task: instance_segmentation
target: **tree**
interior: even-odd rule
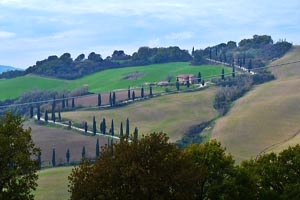
[[[84,123],[84,132],[87,133],[88,127],[88,125],[86,121]]]
[[[202,80],[202,83],[201,83],[203,87],[205,84],[205,82],[203,78]]]
[[[252,68],[252,59],[250,59],[248,65],[248,71],[250,74],[250,72]]]
[[[197,79],[199,84],[200,83],[201,83],[202,80],[200,79],[202,79],[201,72],[198,72],[198,79]]]
[[[224,68],[222,68],[221,77],[222,80],[224,80],[225,76],[225,72]]]
[[[55,96],[54,96],[52,104],[51,117],[52,121],[55,122],[55,114],[56,104],[56,100]]]
[[[190,83],[189,76],[186,81],[186,85],[188,89],[190,87]]]
[[[96,158],[99,158],[100,156],[100,149],[99,138],[97,138],[96,147]]]
[[[94,115],[93,118],[93,134],[96,135],[97,129],[96,124],[96,120]]]
[[[44,118],[45,122],[48,122],[48,111],[46,109]]]
[[[58,120],[61,121],[61,111],[59,111],[58,114]]]
[[[149,90],[149,96],[152,97],[153,96],[153,92],[151,84],[149,88],[150,92]]]
[[[62,109],[65,109],[65,97],[63,93],[62,100]]]
[[[232,181],[230,179],[234,174],[234,162],[233,158],[229,155],[225,155],[225,149],[221,147],[221,144],[215,140],[212,140],[204,144],[193,144],[188,147],[185,151],[186,155],[191,157],[197,167],[199,171],[198,173],[202,173],[204,175],[203,179],[198,181],[196,185],[198,188],[197,199],[222,199],[228,195],[227,193],[230,189],[231,185],[228,183]]]
[[[52,156],[52,166],[55,167],[56,165],[56,160],[55,149],[53,149]]]
[[[68,165],[70,162],[70,152],[68,148],[66,154],[66,159]]]
[[[116,104],[116,94],[117,93],[113,92],[112,101],[112,105],[115,106]]]
[[[102,123],[102,133],[105,134],[106,134],[106,122],[105,118],[103,118]]]
[[[127,117],[126,122],[126,130],[125,134],[127,139],[129,138],[130,132],[129,124],[129,120]]]
[[[182,151],[173,144],[169,143],[166,134],[160,133],[154,133],[132,142],[126,141],[114,144],[114,151],[112,152],[109,148],[105,148],[102,152],[100,157],[93,165],[86,161],[78,167],[75,167],[69,177],[69,190],[71,193],[71,199],[154,199],[194,199],[194,192],[195,186],[194,182],[200,178],[201,174],[197,174],[194,166],[189,157],[183,156]]]
[[[127,97],[128,95],[128,101],[131,97],[131,95],[130,86],[128,86],[128,93]]]
[[[177,76],[176,84],[175,82],[177,91],[181,88],[180,87],[179,81]]]
[[[134,136],[134,140],[138,140],[138,129],[139,128],[135,127],[133,135]]]
[[[72,109],[76,108],[75,107],[75,100],[73,96],[72,101]]]
[[[98,101],[97,106],[100,107],[102,102],[101,95],[99,92],[98,97]]]
[[[144,87],[142,85],[141,90],[141,98],[144,98]]]
[[[36,189],[38,176],[36,173],[39,168],[39,164],[38,159],[34,159],[40,155],[40,149],[35,146],[31,137],[31,128],[25,129],[23,127],[23,121],[20,116],[9,113],[5,113],[0,119],[0,188],[0,199],[33,199],[32,191]]]
[[[134,102],[135,98],[135,91],[133,89],[132,95],[132,99]]]
[[[83,146],[82,151],[82,159],[83,161],[86,157],[86,153],[85,146]]]
[[[112,118],[111,125],[111,135],[114,136],[114,120]]]
[[[121,121],[120,128],[120,138],[122,139],[124,137],[123,132],[123,123]]]
[[[40,109],[40,105],[37,105],[37,120],[40,121],[41,114]]]
[[[235,75],[235,67],[233,63],[232,70],[232,76],[234,79]]]
[[[112,95],[110,91],[109,97],[109,101],[111,108],[113,105]]]

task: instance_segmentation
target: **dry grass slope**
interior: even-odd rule
[[[277,75],[277,80],[258,86],[242,98],[236,101],[228,115],[218,120],[212,133],[212,137],[220,141],[235,158],[238,161],[255,157],[262,152],[266,152],[273,151],[278,152],[287,147],[300,142],[300,137],[299,135],[300,127],[299,123],[300,119],[300,89],[300,63],[286,65],[281,67],[273,68],[273,73]],[[280,64],[299,60],[300,54],[300,47],[295,47],[282,58],[272,63],[271,65]]]

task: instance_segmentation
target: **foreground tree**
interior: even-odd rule
[[[23,121],[20,116],[15,116],[10,113],[6,113],[4,117],[0,118],[0,199],[33,199],[32,190],[35,190],[37,186],[36,182],[38,177],[36,173],[39,167],[38,160],[34,160],[31,158],[38,157],[40,150],[36,148],[33,142],[30,134],[32,129],[24,129],[22,125]]]
[[[195,168],[189,157],[183,155],[182,151],[172,144],[168,143],[168,137],[162,133],[155,133],[144,137],[140,140],[136,140],[131,143],[127,141],[115,144],[113,153],[109,148],[104,149],[99,159],[93,164],[85,162],[78,167],[74,168],[69,178],[70,183],[69,190],[71,193],[71,199],[194,199],[195,180],[201,180],[201,174],[195,172]]]

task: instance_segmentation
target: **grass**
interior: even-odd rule
[[[222,66],[190,66],[188,62],[172,62],[174,63],[158,64],[145,66],[111,69],[95,73],[76,80],[66,80],[54,79],[30,75],[25,76],[12,79],[0,80],[0,87],[1,91],[5,91],[0,94],[0,100],[12,99],[16,98],[26,92],[34,89],[49,90],[60,90],[65,89],[72,90],[84,85],[88,85],[90,92],[107,92],[112,90],[126,88],[129,86],[139,86],[146,83],[163,81],[167,79],[167,77],[172,77],[172,81],[176,81],[176,76],[180,74],[192,74],[197,75],[200,71],[204,77],[221,74]],[[140,75],[134,79],[123,79],[127,76],[137,72]],[[225,68],[225,73],[230,72],[231,68]]]
[[[26,92],[32,90],[36,89],[45,90],[53,90],[51,89],[61,90],[65,88],[65,86],[68,82],[68,81],[56,79],[46,78],[33,75],[29,75],[25,76],[19,77],[12,79],[5,79],[7,80],[0,79],[0,90],[2,91],[0,94],[0,100],[12,99],[16,98]]]
[[[299,136],[295,134],[299,132],[300,110],[299,100],[300,92],[300,73],[296,73],[299,69],[299,64],[293,64],[272,69],[277,76],[277,80],[258,86],[248,93],[243,97],[235,102],[231,110],[228,115],[218,120],[212,132],[212,137],[218,139],[235,158],[239,161],[253,157],[254,158],[259,154],[264,151],[268,152],[273,151],[278,152],[291,145],[295,144],[300,141]],[[300,48],[294,48],[290,53],[270,65],[295,61],[300,56]]]
[[[72,167],[59,167],[55,168],[51,168],[38,171],[39,178],[37,182],[38,186],[36,191],[34,191],[35,199],[36,200],[65,200],[69,199],[70,195],[68,191],[68,181],[67,177],[68,177],[72,170]]]
[[[116,133],[119,133],[120,122],[123,122],[124,131],[127,117],[130,121],[130,132],[132,133],[135,127],[138,127],[139,133],[142,134],[147,134],[153,132],[159,132],[161,131],[167,133],[172,141],[175,141],[181,138],[191,126],[199,124],[202,122],[210,120],[214,118],[218,115],[217,111],[213,108],[213,100],[216,90],[217,89],[212,87],[202,91],[181,93],[177,94],[167,95],[136,103],[123,107],[106,110],[87,111],[64,112],[61,114],[63,118],[66,118],[78,123],[84,120],[86,120],[91,128],[93,115],[96,117],[97,127],[99,130],[99,124],[102,119],[105,118],[108,129],[110,128],[112,118],[114,121],[114,128]]]

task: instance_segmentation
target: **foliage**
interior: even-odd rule
[[[33,160],[33,158],[38,156],[40,151],[34,144],[31,137],[31,128],[24,129],[22,125],[23,121],[20,116],[15,116],[10,113],[6,113],[5,116],[0,119],[0,199],[33,199],[33,194],[32,196],[31,191],[36,189],[37,185],[36,182],[38,178],[36,172],[39,168],[39,164],[37,160]]]
[[[185,156],[177,147],[172,144],[168,143],[168,137],[162,133],[155,133],[144,137],[140,140],[136,140],[131,143],[125,140],[119,143],[114,145],[114,150],[112,151],[108,148],[104,148],[100,158],[93,165],[86,161],[78,167],[75,167],[69,177],[70,184],[69,189],[71,193],[71,199],[194,199],[195,182],[202,179],[201,174],[196,173],[194,166],[189,157]]]

